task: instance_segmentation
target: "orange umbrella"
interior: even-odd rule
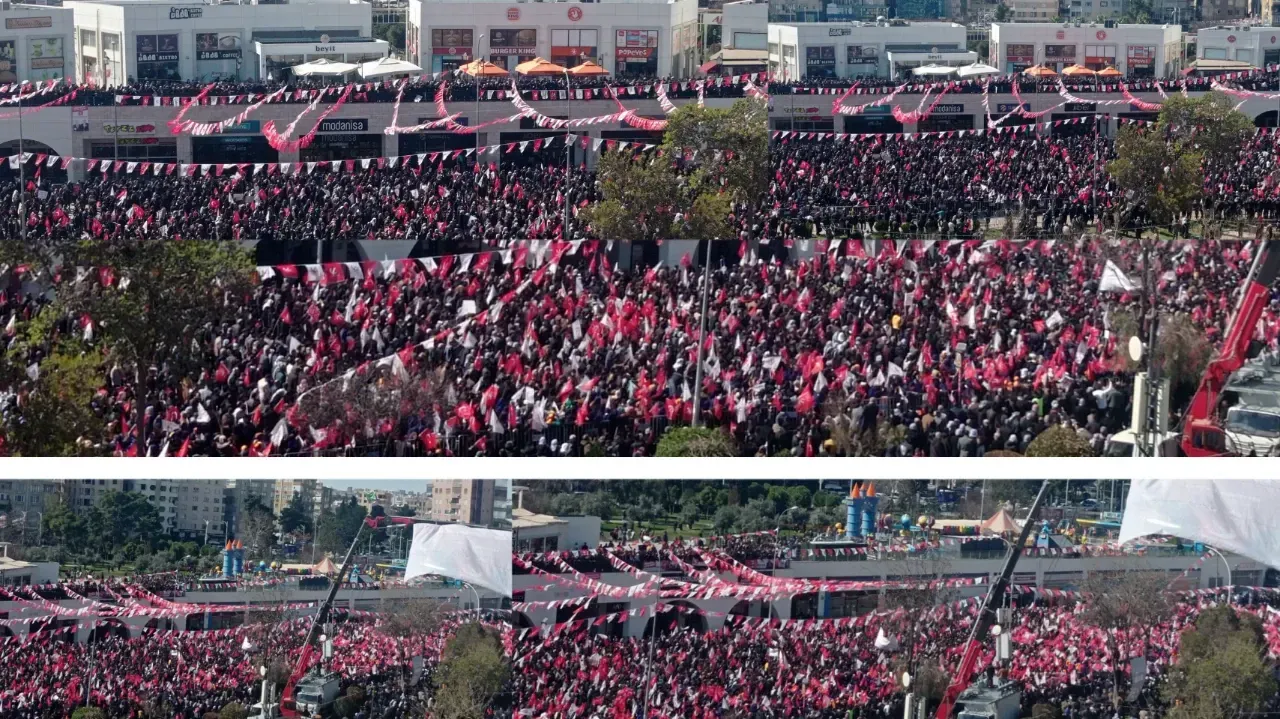
[[[609,75],[608,71],[594,62],[588,60],[579,65],[572,68],[568,71],[571,75],[580,76],[592,76]]]
[[[1102,70],[1097,72],[1097,75],[1101,77],[1120,77],[1124,75],[1115,68],[1111,66],[1107,66]]]
[[[1086,67],[1078,65],[1072,65],[1063,69],[1062,74],[1069,76],[1077,76],[1096,75],[1096,72]]]
[[[1034,77],[1052,77],[1058,74],[1050,68],[1039,65],[1035,65],[1024,70],[1022,74]]]
[[[516,66],[516,72],[525,75],[538,75],[561,74],[566,72],[566,68],[539,57],[535,57],[534,59],[520,64]]]
[[[460,67],[459,70],[465,74],[473,77],[496,76],[508,75],[507,71],[488,61],[481,60],[477,59]]]

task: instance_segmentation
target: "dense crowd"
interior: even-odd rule
[[[183,360],[150,368],[141,397],[130,372],[111,366],[93,405],[104,421],[106,445],[131,454],[233,455],[327,451],[510,456],[649,455],[667,427],[692,421],[702,272],[686,265],[618,270],[599,241],[519,243],[512,250],[437,260],[365,264],[361,279],[326,278],[318,283],[273,272],[246,299],[229,301],[220,322],[194,329],[171,349]],[[1100,452],[1110,435],[1128,426],[1131,385],[1113,319],[1137,311],[1138,295],[1098,289],[1106,256],[1133,272],[1136,245],[976,241],[841,243],[813,260],[784,264],[718,260],[711,274],[700,411],[706,424],[727,430],[743,455],[979,456],[996,449],[1023,451],[1046,427],[1068,426]],[[1249,249],[1236,243],[1170,242],[1156,248],[1161,305],[1204,329],[1209,344],[1217,345],[1249,263]],[[390,417],[370,417],[352,410],[349,382],[382,376],[399,388],[427,387]],[[1272,348],[1280,331],[1280,306],[1272,302],[1259,326]],[[26,318],[38,311],[37,299],[15,293],[3,313]],[[132,405],[145,407],[147,445],[134,445]],[[82,319],[67,317],[60,327],[78,338]],[[765,248],[787,253],[776,241]]]
[[[806,94],[829,94],[850,89],[884,91],[901,87],[904,94],[919,94],[929,85],[947,84],[949,93],[973,94],[981,93],[984,81],[991,93],[1010,93],[1016,81],[1020,93],[1059,93],[1059,80],[1073,92],[1085,94],[1102,94],[1121,93],[1121,83],[1134,92],[1180,92],[1184,86],[1190,92],[1208,90],[1215,77],[1197,76],[1172,78],[1130,77],[1096,79],[1092,76],[1044,77],[1002,74],[975,78],[902,76],[898,78],[865,77],[833,77],[813,75],[796,80],[772,80],[769,85],[770,92],[777,95]],[[1232,78],[1231,83],[1252,91],[1273,91],[1280,88],[1280,74],[1273,65],[1269,70]],[[1160,90],[1153,87],[1158,81]],[[856,96],[848,104],[855,104]]]
[[[1005,218],[1016,224],[1003,227],[1004,237],[1077,237],[1084,231],[1117,223],[1132,230],[1152,224],[1141,208],[1128,208],[1123,194],[1105,167],[1113,157],[1113,143],[1089,133],[1050,137],[1029,133],[988,134],[950,137],[934,136],[903,142],[864,139],[839,142],[787,139],[774,143],[771,154],[773,177],[770,194],[776,222],[771,228],[782,237],[857,236],[885,233],[903,236],[982,237],[996,218]],[[1277,152],[1275,135],[1258,135],[1251,139],[1228,165],[1208,167],[1202,210],[1183,217],[1175,231],[1186,237],[1193,221],[1205,215],[1271,228],[1280,216],[1280,185],[1274,173]]]
[[[731,626],[702,633],[670,613],[661,615],[657,639],[611,636],[606,627],[587,620],[583,629],[531,635],[517,650],[522,670],[515,674],[517,703],[512,719],[621,719],[643,715],[663,719],[849,719],[886,719],[903,714],[900,672],[909,655],[918,667],[935,665],[954,672],[978,610],[973,604],[870,617],[860,626],[825,620],[746,627]],[[1158,706],[1157,687],[1175,660],[1179,637],[1204,607],[1215,602],[1183,603],[1167,620],[1114,633],[1119,663],[1108,646],[1107,631],[1084,621],[1085,605],[1025,605],[1014,611],[1012,660],[996,669],[990,650],[981,657],[979,669],[990,677],[1012,680],[1022,687],[1022,716],[1039,703],[1054,704],[1075,719],[1108,719],[1114,713],[1109,694],[1117,671],[1124,687],[1131,680],[1129,657],[1145,656],[1149,671],[1142,685],[1140,706]],[[1277,616],[1262,603],[1239,608],[1262,619],[1270,656],[1280,653]],[[882,631],[898,645],[876,643]]]
[[[199,719],[233,701],[247,707],[257,702],[260,695],[259,663],[264,655],[291,668],[307,630],[304,622],[269,626],[251,625],[232,631],[146,631],[132,638],[119,623],[99,623],[88,641],[72,641],[70,634],[45,627],[26,638],[0,641],[0,719],[67,719],[76,708],[87,705],[101,708],[112,719],[160,715],[177,719]],[[382,633],[371,623],[340,622],[329,668],[342,674],[342,690],[355,683],[364,687],[367,697],[360,716],[376,719],[408,717],[407,706],[429,700],[424,694],[442,653],[447,632],[428,636],[392,637]],[[413,656],[424,657],[424,671],[418,684],[401,689]]]

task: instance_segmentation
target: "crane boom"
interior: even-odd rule
[[[1252,264],[1234,315],[1224,335],[1222,345],[1218,353],[1207,366],[1186,415],[1182,435],[1182,451],[1188,456],[1219,456],[1227,454],[1226,437],[1217,417],[1217,407],[1224,387],[1232,374],[1261,349],[1252,342],[1256,326],[1270,300],[1271,286],[1280,275],[1280,240],[1268,240],[1260,243],[1260,248]]]
[[[338,592],[350,568],[355,555],[355,550],[365,530],[375,519],[368,519],[362,522],[348,550],[339,571],[324,600],[318,608],[305,639],[298,661],[288,680],[281,698],[280,706],[282,716],[291,718],[299,716],[296,706],[295,697],[297,683],[302,679],[309,667],[310,660],[315,651],[314,642],[327,620]]]
[[[960,695],[971,684],[986,636],[995,621],[996,610],[1004,599],[1010,585],[1012,575],[1032,528],[1034,519],[1046,495],[1051,482],[1045,479],[1032,505],[1016,542],[1010,546],[1003,568],[997,578],[990,586],[966,645],[962,660],[955,676],[946,691],[936,714],[936,719],[948,719]]]

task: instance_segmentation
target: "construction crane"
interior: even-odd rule
[[[1247,433],[1228,444],[1228,433],[1218,413],[1218,406],[1231,375],[1241,369],[1247,361],[1258,356],[1264,345],[1254,340],[1256,327],[1271,298],[1271,286],[1280,274],[1280,240],[1262,241],[1246,280],[1240,300],[1217,355],[1207,366],[1185,417],[1182,430],[1181,448],[1185,455],[1195,457],[1219,456],[1250,453],[1251,447]]]
[[[356,554],[356,550],[366,528],[376,529],[384,523],[386,517],[370,517],[361,523],[325,599],[318,608],[305,639],[296,665],[287,682],[281,697],[280,708],[281,715],[288,719],[328,714],[331,706],[338,696],[341,680],[337,673],[324,671],[322,663],[317,665],[314,671],[309,671],[310,662],[316,651],[316,642],[327,622],[338,591],[344,582]]]
[[[1003,602],[1008,591],[1014,570],[1032,530],[1034,518],[1045,498],[1051,482],[1046,480],[1042,484],[1033,502],[1017,539],[1010,547],[1001,573],[990,586],[966,645],[962,660],[954,678],[946,690],[936,714],[936,719],[949,719],[958,699],[963,691],[970,686],[976,671],[976,666],[988,634],[996,621],[996,612]]]

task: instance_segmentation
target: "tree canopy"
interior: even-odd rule
[[[462,626],[447,642],[435,676],[436,704],[435,716],[439,719],[484,719],[488,707],[507,681],[510,668],[504,655],[500,636],[478,624],[468,624]]]

